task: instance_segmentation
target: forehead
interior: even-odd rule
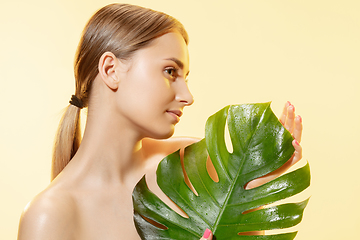
[[[184,65],[184,70],[188,70],[189,66],[189,58],[188,49],[186,44],[181,34],[177,32],[171,32],[161,36],[154,40],[152,44],[144,49],[140,49],[135,55],[140,58],[149,58],[153,60],[162,60],[174,58],[180,60]]]

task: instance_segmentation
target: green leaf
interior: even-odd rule
[[[286,228],[296,225],[300,222],[308,200],[298,203],[291,203],[274,206],[246,213],[246,211],[290,197],[306,189],[310,184],[310,170],[308,165],[279,177],[263,185],[245,191],[246,184],[279,168],[291,157],[294,151],[291,134],[284,128],[270,109],[270,103],[233,105],[224,108],[209,118],[206,124],[206,133],[204,139],[187,147],[184,154],[184,162],[185,170],[198,195],[193,192],[185,182],[179,152],[175,152],[162,160],[157,169],[157,182],[162,191],[190,217],[184,218],[171,209],[149,190],[144,177],[139,181],[133,192],[134,212],[134,219],[138,232],[142,239],[165,239],[198,240],[207,227],[211,229],[218,240],[242,239],[247,240],[285,240],[294,239],[296,232],[276,235],[251,236],[239,235],[244,232]],[[209,175],[205,165],[209,155],[220,180],[216,183]],[[224,130],[227,121],[233,150],[232,154],[228,152],[224,138]]]

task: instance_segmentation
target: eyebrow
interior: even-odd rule
[[[169,60],[174,62],[178,65],[181,70],[183,70],[184,66],[183,62],[176,58],[169,58],[164,60]],[[186,75],[187,76],[188,76],[190,71],[188,71]]]

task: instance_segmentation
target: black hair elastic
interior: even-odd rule
[[[84,107],[84,106],[83,102],[77,97],[78,96],[72,95],[71,100],[69,102],[70,104],[75,106],[81,109]]]

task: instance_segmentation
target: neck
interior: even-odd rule
[[[97,184],[101,185],[120,184],[132,189],[138,181],[143,175],[146,164],[142,148],[142,138],[136,129],[130,127],[127,121],[117,118],[105,109],[89,114],[86,125],[82,142],[74,158],[70,161],[73,171],[79,179],[87,179],[91,185]]]

